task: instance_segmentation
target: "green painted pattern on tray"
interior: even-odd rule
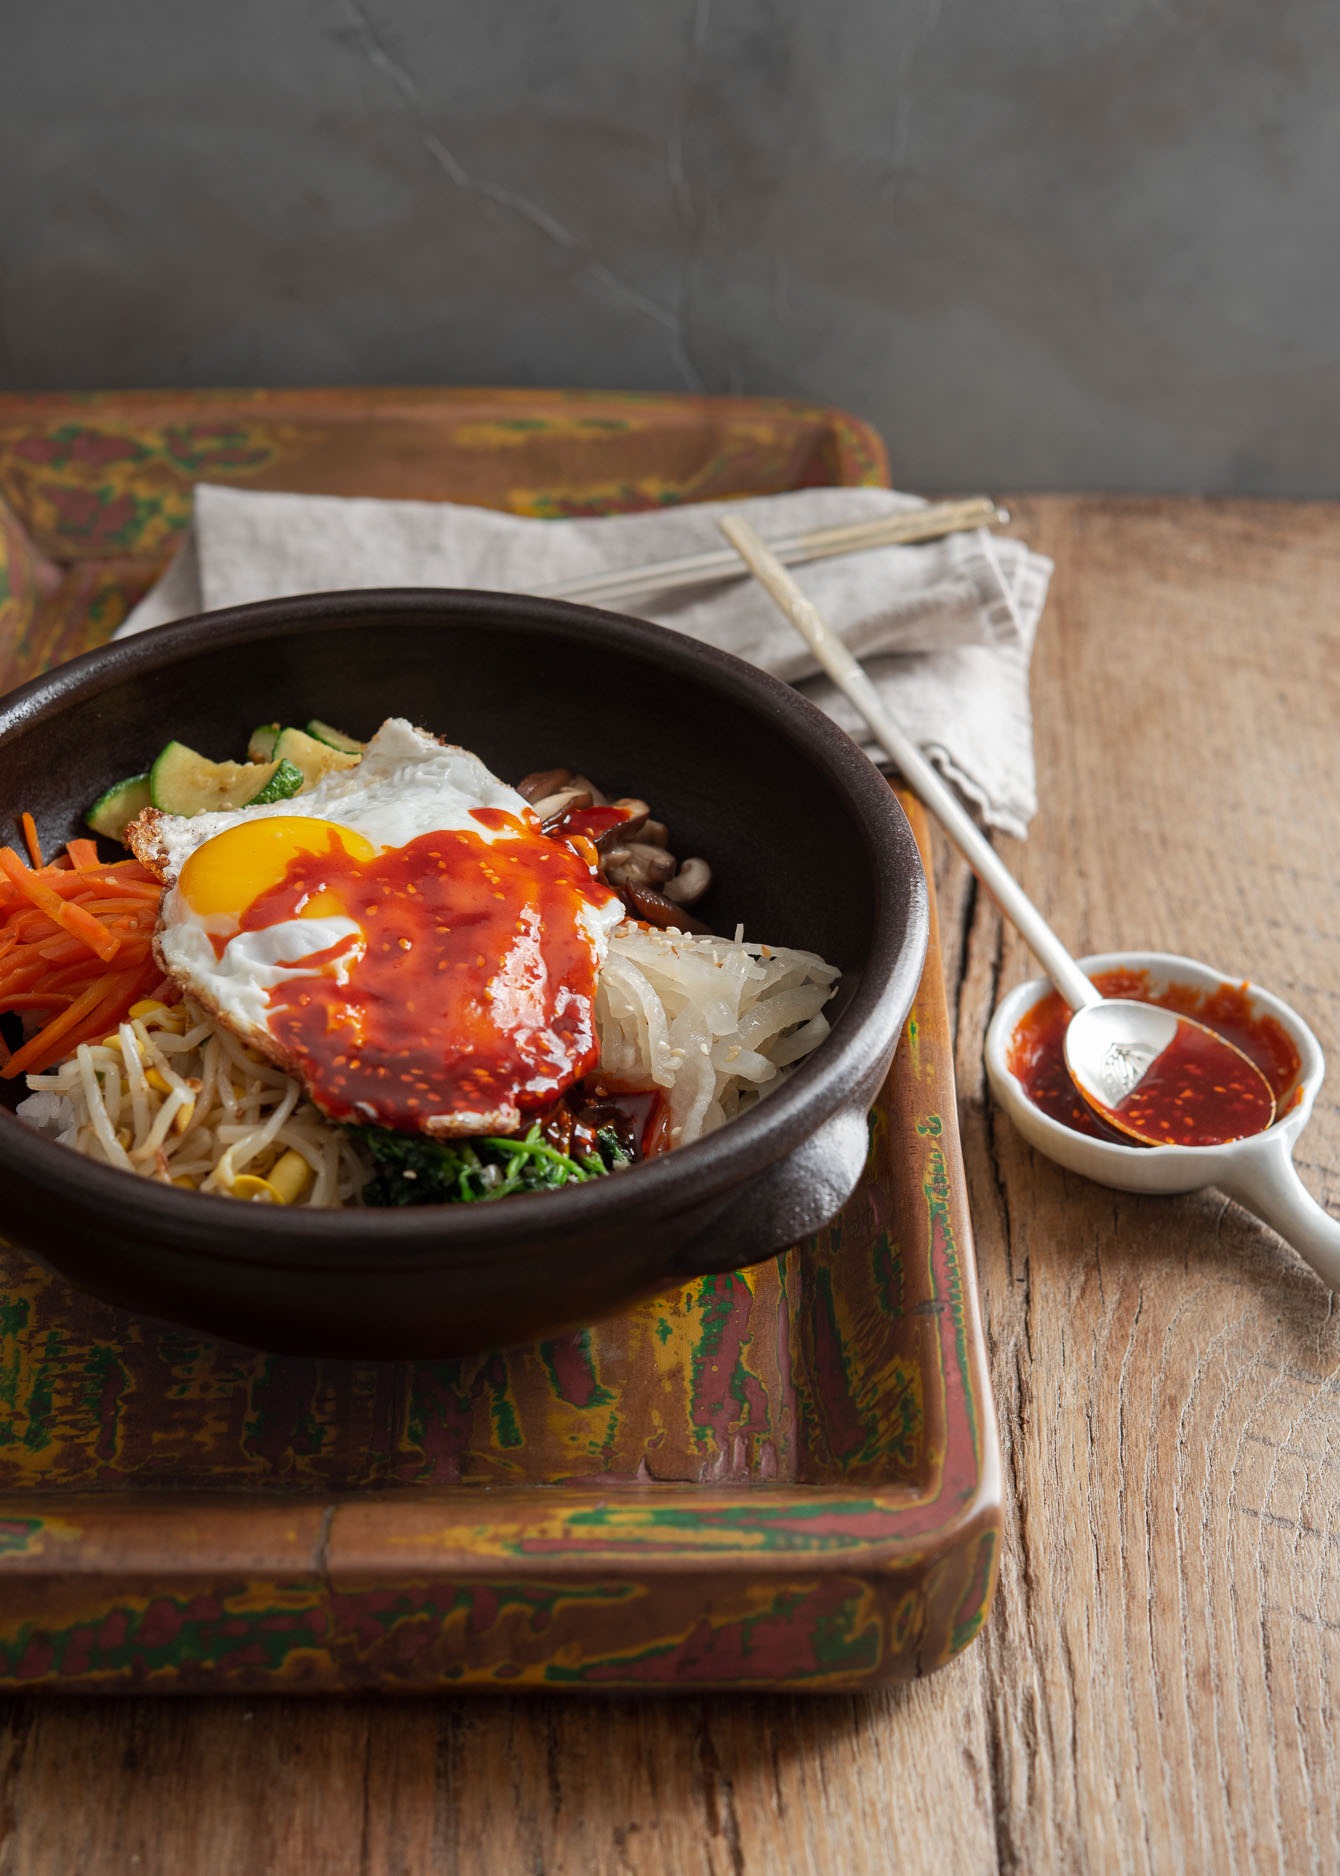
[[[965,1410],[971,1438],[974,1462],[980,1461],[980,1431],[977,1404],[967,1346],[966,1323],[961,1264],[955,1232],[947,1164],[942,1148],[932,1143],[928,1156],[927,1170],[923,1186],[929,1214],[932,1281],[934,1285],[936,1258],[944,1264],[946,1297],[953,1325],[955,1358],[962,1385]],[[944,1127],[939,1115],[932,1113],[917,1123],[917,1132],[937,1144]]]
[[[504,1359],[500,1357],[490,1364],[486,1376],[490,1414],[496,1444],[503,1450],[514,1449],[522,1445],[522,1434],[517,1405],[511,1386],[510,1373]]]
[[[810,1500],[797,1499],[775,1508],[743,1502],[721,1506],[696,1503],[669,1505],[615,1502],[570,1511],[563,1521],[567,1530],[597,1532],[611,1554],[631,1547],[639,1554],[677,1554],[685,1548],[672,1540],[677,1532],[710,1553],[714,1539],[727,1535],[737,1544],[759,1553],[823,1552],[835,1554],[864,1548],[885,1540],[898,1509],[875,1497],[833,1497],[826,1494]],[[567,1542],[518,1536],[507,1547],[516,1554],[535,1556],[569,1548]]]
[[[16,1684],[66,1681],[90,1676],[171,1674],[187,1666],[220,1660],[274,1674],[291,1669],[297,1654],[318,1658],[327,1638],[319,1585],[308,1583],[279,1588],[268,1584],[259,1596],[245,1589],[233,1594],[201,1593],[120,1598],[93,1618],[54,1627],[26,1620],[0,1639],[0,1679]]]
[[[718,1444],[725,1425],[741,1425],[730,1404],[748,1407],[751,1377],[746,1362],[753,1298],[752,1286],[743,1273],[728,1273],[701,1278],[693,1302],[698,1324],[690,1348],[689,1413],[693,1440],[703,1449]]]
[[[977,1548],[975,1565],[962,1601],[957,1619],[950,1633],[948,1653],[952,1655],[968,1645],[981,1629],[990,1607],[993,1593],[999,1539],[996,1530],[987,1530],[981,1534]]]
[[[23,1348],[19,1338],[29,1319],[31,1311],[29,1299],[20,1295],[0,1298],[0,1404],[4,1410],[0,1415],[0,1447],[8,1446],[18,1439],[15,1423],[20,1411],[20,1398],[24,1377]]]
[[[885,1471],[890,1461],[905,1475],[913,1471],[924,1418],[915,1373],[910,1362],[889,1354],[884,1346],[883,1322],[890,1312],[885,1310],[877,1314],[872,1311],[866,1323],[850,1324],[842,1336],[842,1404],[848,1411],[840,1417],[830,1411],[828,1423],[834,1454],[846,1474],[877,1464]],[[838,1306],[830,1268],[817,1270],[815,1282],[822,1296],[825,1319],[839,1325]],[[879,1295],[877,1243],[872,1249],[870,1265],[876,1299]]]
[[[0,1555],[23,1555],[39,1546],[46,1527],[46,1520],[40,1516],[16,1517],[11,1515],[0,1517]]]
[[[391,1588],[371,1585],[342,1589],[331,1598],[336,1628],[347,1635],[355,1652],[362,1652],[395,1635],[407,1621],[429,1615],[441,1626],[462,1617],[477,1629],[496,1626],[502,1620],[521,1617],[532,1629],[550,1624],[565,1610],[584,1607],[609,1613],[643,1593],[630,1582],[554,1583],[502,1582],[431,1585],[420,1582]]]
[[[925,1409],[920,1371],[898,1326],[904,1317],[905,1279],[902,1239],[891,1232],[877,1205],[861,1207],[853,1219],[844,1214],[807,1246],[802,1266],[806,1302],[803,1336],[805,1358],[800,1368],[799,1410],[809,1469],[828,1479],[835,1472],[854,1483],[871,1483],[893,1475],[910,1481],[918,1477],[925,1442]],[[869,1172],[876,1176],[890,1149],[886,1123],[881,1117],[871,1129]]]
[[[48,1327],[40,1338],[35,1360],[25,1366],[20,1357],[20,1336],[30,1317],[29,1299],[16,1296],[0,1303],[0,1346],[6,1351],[0,1369],[0,1401],[6,1410],[0,1417],[0,1446],[22,1445],[29,1453],[40,1453],[45,1445],[58,1378],[64,1371],[68,1355],[68,1337],[59,1327]]]
[[[865,1588],[849,1591],[835,1585],[781,1587],[762,1598],[752,1613],[720,1620],[705,1612],[688,1630],[627,1649],[616,1649],[581,1663],[550,1662],[543,1673],[546,1684],[624,1686],[684,1683],[721,1674],[728,1661],[730,1684],[767,1685],[783,1678],[791,1685],[820,1684],[833,1677],[864,1677],[878,1665],[882,1639],[880,1622]]]
[[[905,1276],[902,1244],[886,1229],[878,1235],[873,1244],[871,1256],[873,1278],[881,1307],[885,1315],[891,1318],[900,1318],[904,1312]]]
[[[3,433],[7,453],[16,462],[51,471],[73,471],[90,478],[131,466],[142,471],[148,464],[164,464],[188,479],[200,479],[216,475],[246,476],[271,463],[276,451],[266,423],[232,424],[181,423],[139,428],[132,434],[122,429],[91,422],[63,424],[18,435]]]
[[[34,492],[44,506],[55,515],[53,534],[64,543],[84,547],[95,546],[103,553],[129,553],[136,549],[154,524],[179,532],[190,515],[189,497],[172,500],[136,495],[108,482],[94,487],[67,488],[53,483],[43,483]]]
[[[130,431],[112,421],[67,422],[50,428],[5,424],[0,405],[0,485],[26,527],[57,558],[87,559],[90,555],[165,557],[190,519],[195,481],[251,480],[276,460],[285,439],[284,429],[260,420],[147,424]]]
[[[546,1340],[539,1345],[539,1353],[555,1399],[583,1410],[612,1404],[616,1397],[599,1379],[594,1361],[591,1331],[586,1329],[568,1336]]]
[[[691,1615],[658,1628],[653,1607],[632,1619],[652,1626],[633,1644],[614,1642],[613,1616],[645,1605],[650,1586],[636,1581],[545,1584],[511,1581],[353,1586],[327,1594],[315,1583],[251,1585],[229,1593],[121,1595],[85,1618],[20,1622],[0,1638],[0,1677],[14,1686],[60,1685],[76,1678],[92,1685],[196,1687],[278,1677],[288,1686],[313,1685],[336,1657],[344,1684],[394,1686],[422,1675],[423,1661],[439,1684],[654,1686],[696,1681],[733,1684],[850,1685],[878,1669],[886,1637],[880,1604],[860,1579],[813,1579],[732,1590]],[[553,1659],[543,1659],[544,1637],[555,1630],[565,1638]],[[896,1625],[900,1637],[916,1633],[915,1612],[903,1612]],[[589,1642],[577,1640],[573,1623],[593,1619]]]

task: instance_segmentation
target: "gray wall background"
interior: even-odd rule
[[[1096,487],[1340,494],[1340,3],[1336,0],[442,0],[0,0],[0,386],[9,389],[320,383],[517,383],[778,393],[840,403],[874,420],[888,439],[897,478],[908,488]]]

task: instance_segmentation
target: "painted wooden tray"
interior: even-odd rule
[[[834,1227],[763,1269],[698,1281],[584,1333],[467,1361],[373,1366],[272,1358],[109,1310],[0,1245],[0,1686],[63,1690],[422,1691],[440,1687],[661,1690],[679,1687],[847,1689],[933,1669],[977,1634],[993,1596],[1000,1517],[1000,1477],[959,1152],[948,1018],[933,926],[930,964],[872,1126],[868,1176]],[[107,636],[170,554],[194,481],[464,499],[537,514],[581,513],[830,482],[882,482],[885,459],[874,433],[842,414],[787,402],[541,392],[162,393],[0,399],[0,689]]]

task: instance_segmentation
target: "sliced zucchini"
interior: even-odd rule
[[[357,754],[339,751],[300,730],[284,728],[275,744],[275,757],[292,762],[304,776],[304,790],[312,788],[331,772],[356,766],[360,758]]]
[[[144,772],[117,783],[97,799],[85,816],[86,824],[97,834],[121,841],[128,823],[151,804],[149,775]]]
[[[278,722],[258,726],[252,733],[247,746],[247,757],[250,762],[261,763],[275,759],[275,745],[282,727]]]
[[[298,794],[303,786],[303,773],[291,760],[279,759],[267,784],[245,804],[250,806],[267,804],[288,799]]]
[[[311,719],[306,726],[306,733],[316,740],[346,754],[361,755],[366,745],[319,719]]]
[[[281,764],[278,759],[263,763],[214,762],[176,741],[169,743],[157,757],[148,775],[151,804],[164,812],[188,817],[202,812],[237,809],[253,803],[271,783]]]

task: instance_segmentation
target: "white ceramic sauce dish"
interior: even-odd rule
[[[1079,961],[1087,976],[1117,970],[1147,973],[1151,997],[1176,984],[1210,992],[1224,986],[1244,987],[1253,1017],[1273,1017],[1292,1040],[1300,1061],[1296,1083],[1278,1102],[1279,1117],[1265,1132],[1230,1144],[1200,1147],[1127,1145],[1078,1133],[1038,1110],[1009,1066],[1010,1043],[1021,1020],[1053,987],[1046,978],[1034,978],[1011,991],[998,1005],[986,1036],[985,1059],[992,1092],[1028,1142],[1061,1165],[1108,1186],[1136,1192],[1174,1194],[1214,1186],[1233,1198],[1283,1236],[1332,1288],[1340,1288],[1340,1226],[1306,1189],[1293,1163],[1294,1147],[1311,1114],[1325,1071],[1324,1055],[1313,1032],[1289,1004],[1255,985],[1184,956],[1156,952],[1120,951],[1086,957]]]

